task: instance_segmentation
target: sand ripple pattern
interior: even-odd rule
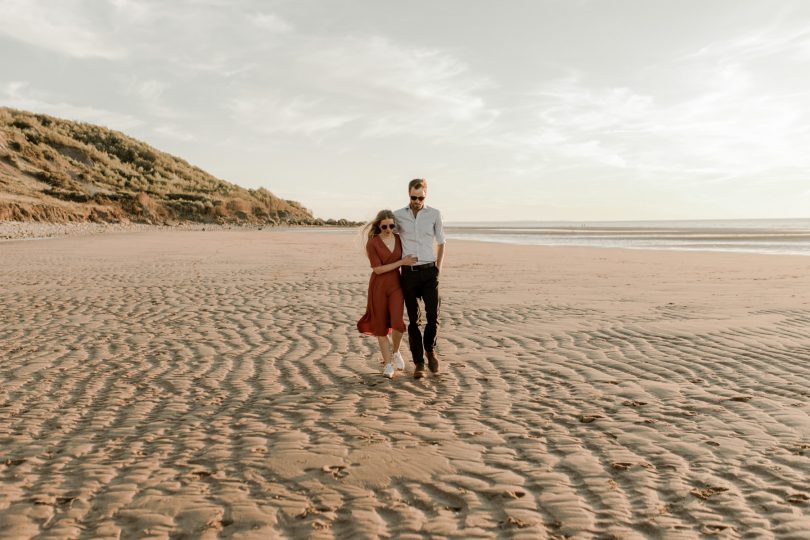
[[[648,300],[616,312],[600,301],[509,294],[508,280],[483,287],[487,266],[447,273],[442,318],[442,373],[419,382],[406,375],[383,380],[373,340],[356,335],[354,324],[364,308],[367,273],[359,259],[345,258],[345,245],[326,234],[166,232],[3,244],[0,273],[0,538],[539,538],[810,538],[810,309],[753,306],[744,312]],[[456,261],[474,264],[482,255],[460,251]]]

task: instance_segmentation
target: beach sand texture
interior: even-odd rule
[[[390,381],[382,377],[375,339],[358,336],[354,324],[364,311],[369,268],[349,234],[306,231],[166,231],[0,242],[0,538],[509,538],[810,538],[810,259],[799,257],[535,247],[450,242],[442,278],[441,375],[414,382],[409,352],[407,372]]]

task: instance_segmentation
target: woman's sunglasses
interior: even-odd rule
[[[393,230],[397,227],[396,226],[395,224],[389,224],[391,225],[386,224],[382,224],[379,226],[381,230],[386,230],[390,228],[392,230]]]
[[[422,201],[426,198],[423,196],[410,196],[410,199],[413,201]]]

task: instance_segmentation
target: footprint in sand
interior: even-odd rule
[[[810,444],[800,444],[796,446],[795,446],[793,450],[792,451],[793,454],[798,455],[804,455],[809,449],[810,451]]]
[[[721,524],[707,524],[703,526],[702,531],[705,534],[715,534],[731,529],[735,529],[729,525]]]
[[[591,423],[598,419],[603,418],[605,417],[603,415],[595,414],[590,414],[586,415],[584,414],[579,416],[579,421],[582,423]]]
[[[504,520],[498,522],[499,527],[503,529],[510,528],[525,528],[531,526],[531,524],[522,520],[510,516]]]
[[[615,462],[611,464],[612,468],[617,471],[625,471],[629,469],[634,464],[627,462]]]
[[[322,467],[321,471],[325,473],[329,473],[336,479],[340,479],[344,478],[349,475],[349,471],[348,471],[346,466],[342,465],[329,465]]]
[[[229,518],[221,518],[223,519],[209,521],[206,525],[206,528],[213,529],[221,530],[233,524],[235,522]]]
[[[711,497],[718,494],[728,491],[728,488],[721,487],[715,486],[710,486],[700,490],[696,488],[689,492],[696,497],[702,500],[707,500]]]
[[[642,406],[647,405],[647,402],[640,401],[636,400],[627,400],[622,403],[622,405],[627,406],[634,407],[638,407]]]

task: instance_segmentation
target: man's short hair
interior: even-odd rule
[[[424,179],[414,179],[409,182],[408,190],[410,191],[416,189],[427,189],[427,181]]]

